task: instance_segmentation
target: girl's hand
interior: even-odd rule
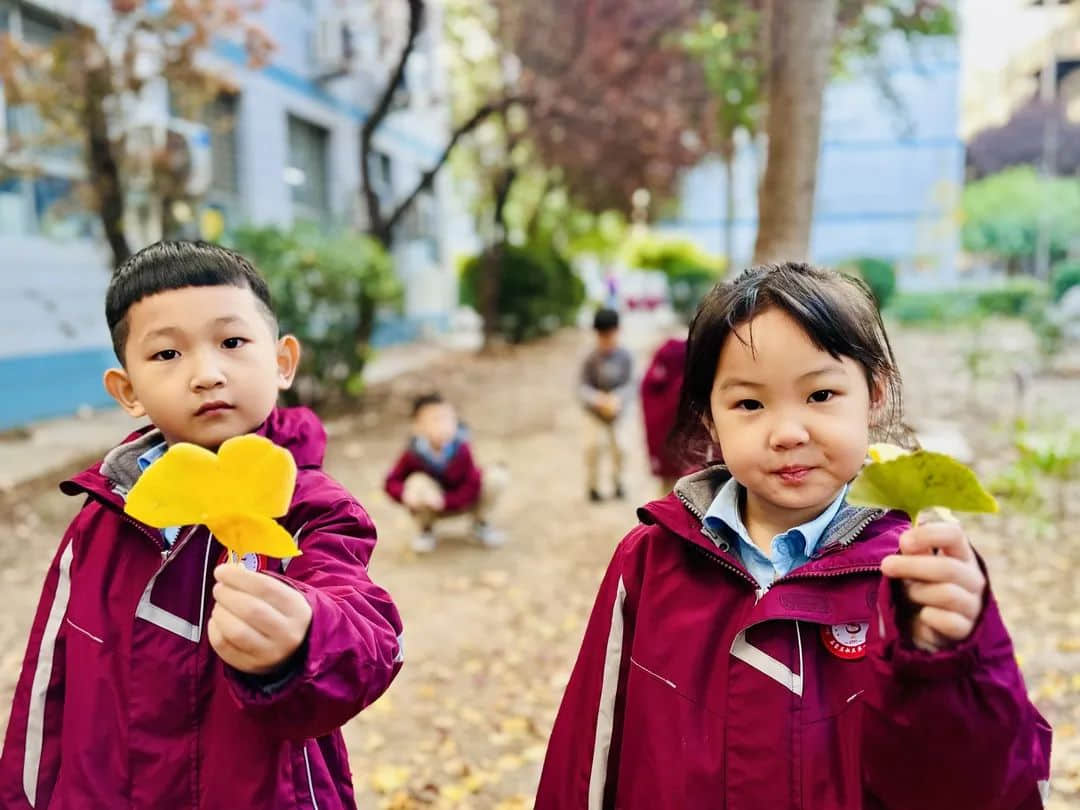
[[[888,577],[902,580],[905,593],[909,601],[918,609],[912,625],[912,642],[923,651],[935,652],[969,637],[982,608],[986,580],[978,564],[973,549],[959,524],[939,522],[920,525],[902,533],[900,540],[900,554],[889,555],[881,563],[882,572]]]
[[[258,675],[273,671],[290,657],[303,643],[311,622],[312,613],[310,605],[300,592],[273,577],[250,571],[240,565],[222,564],[214,570],[216,582],[213,591],[216,602],[207,626],[209,641],[222,660],[241,672]]]

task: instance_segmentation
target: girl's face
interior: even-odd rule
[[[880,390],[872,399],[863,367],[848,357],[837,359],[815,346],[796,321],[780,309],[769,308],[735,330],[722,345],[710,399],[713,436],[733,477],[747,490],[745,519],[785,530],[818,516],[835,499],[841,488],[857,474],[868,451],[871,410],[882,401]]]

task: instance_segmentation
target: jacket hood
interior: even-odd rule
[[[134,484],[140,473],[137,460],[140,455],[164,440],[161,431],[151,425],[132,433],[119,445],[108,452],[103,460],[60,485],[61,491],[70,495],[89,492],[116,503]],[[299,469],[322,467],[326,446],[326,432],[319,418],[308,408],[275,408],[265,421],[254,433],[268,438],[276,444],[290,451]]]

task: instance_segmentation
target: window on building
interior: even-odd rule
[[[291,188],[294,218],[325,222],[329,217],[328,164],[327,160],[329,133],[326,129],[291,115],[288,118],[288,135],[289,157],[284,179]]]

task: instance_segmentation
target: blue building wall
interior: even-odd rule
[[[826,92],[811,247],[813,259],[827,264],[865,254],[895,260],[900,272],[900,283],[907,287],[947,285],[955,272],[958,248],[956,212],[963,179],[964,147],[959,135],[960,103],[960,66],[956,42],[948,38],[910,48],[900,41],[889,41],[879,61],[864,66],[851,77],[832,81]],[[693,239],[712,252],[724,254],[725,182],[721,164],[711,160],[691,172],[684,182],[679,216],[663,223],[664,230]],[[763,166],[762,144],[743,143],[736,164],[734,264],[741,267],[750,261],[757,229],[757,185]],[[895,98],[891,102],[882,88],[887,84]]]

